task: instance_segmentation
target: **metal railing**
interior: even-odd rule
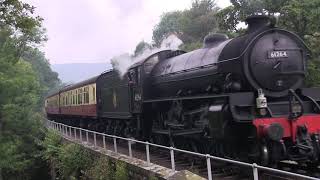
[[[290,172],[272,168],[267,167],[258,165],[255,163],[250,164],[245,162],[237,161],[214,156],[207,154],[203,154],[189,151],[161,145],[148,142],[145,142],[129,138],[119,137],[120,136],[110,135],[81,128],[77,127],[74,127],[48,120],[47,123],[47,127],[57,131],[62,134],[75,140],[79,140],[82,142],[84,141],[82,135],[83,131],[86,137],[85,142],[89,143],[89,133],[93,134],[94,144],[93,142],[94,147],[97,147],[97,135],[102,136],[103,146],[104,149],[107,150],[106,143],[106,137],[113,139],[113,152],[118,153],[117,143],[117,139],[124,140],[128,142],[128,149],[129,157],[132,158],[132,142],[143,144],[145,145],[146,152],[146,156],[148,167],[151,163],[150,156],[150,146],[152,146],[169,150],[170,154],[171,167],[172,171],[176,171],[175,162],[175,158],[174,156],[175,152],[179,152],[205,158],[207,166],[207,176],[208,180],[212,180],[211,160],[216,160],[247,167],[252,168],[252,171],[254,180],[259,180],[258,170],[262,170],[280,174],[294,177],[307,179],[312,180],[319,180],[319,178],[308,176]],[[77,130],[79,133],[79,139],[77,139]],[[73,134],[71,133],[73,129]]]

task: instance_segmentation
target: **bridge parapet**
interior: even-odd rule
[[[185,150],[165,146],[123,137],[101,133],[89,130],[70,126],[52,121],[47,120],[47,127],[56,131],[65,139],[71,142],[77,143],[85,147],[94,151],[105,155],[116,161],[117,160],[123,161],[129,165],[131,170],[135,169],[134,172],[139,174],[148,178],[148,175],[153,174],[160,179],[201,180],[206,178],[197,175],[189,171],[184,170],[176,171],[176,162],[175,153],[183,153],[205,159],[206,163],[207,179],[212,180],[212,167],[211,162],[212,160],[219,161],[245,167],[252,169],[252,178],[255,180],[263,179],[258,175],[258,170],[260,170],[275,173],[280,175],[289,176],[295,179],[298,178],[312,180],[319,180],[319,178],[304,175],[281,170],[258,165],[255,163],[252,164],[214,156],[207,154],[202,154]],[[150,147],[156,147],[169,152],[171,168],[164,167],[156,163],[151,163],[150,152]],[[145,159],[139,154],[139,158],[133,156],[132,145],[134,144],[139,144],[145,146]],[[126,142],[128,146],[125,148],[119,145],[119,141]],[[98,139],[98,135],[101,140],[100,145]],[[111,147],[109,141],[111,140],[113,148]]]

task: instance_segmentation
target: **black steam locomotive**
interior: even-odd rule
[[[304,81],[306,74],[306,65],[309,52],[303,41],[293,33],[282,29],[276,28],[273,20],[266,16],[250,16],[246,21],[248,28],[244,35],[231,39],[222,34],[208,35],[204,41],[204,47],[190,52],[165,50],[154,54],[130,67],[124,77],[120,77],[116,71],[110,71],[88,80],[65,88],[45,99],[48,118],[68,124],[75,125],[107,133],[146,140],[165,145],[169,145],[198,152],[270,164],[286,159],[313,164],[319,164],[320,146],[319,140],[320,130],[320,89],[314,88],[303,88]]]

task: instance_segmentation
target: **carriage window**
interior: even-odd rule
[[[144,63],[144,69],[146,74],[149,74],[152,70],[155,65],[159,62],[159,60],[158,56],[155,56],[151,58]]]
[[[84,103],[88,104],[89,102],[89,87],[85,87],[84,90]]]
[[[95,102],[96,98],[96,94],[95,87],[93,87],[93,99]]]
[[[66,105],[70,104],[69,103],[69,93],[67,91],[66,98]]]
[[[77,102],[77,104],[81,104],[81,92],[79,88],[78,92],[78,96],[76,97],[78,97]]]

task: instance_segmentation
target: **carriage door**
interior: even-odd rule
[[[141,112],[142,100],[142,89],[141,74],[141,70],[140,65],[129,70],[128,76],[129,84],[130,103],[130,108],[132,113],[139,113]]]

